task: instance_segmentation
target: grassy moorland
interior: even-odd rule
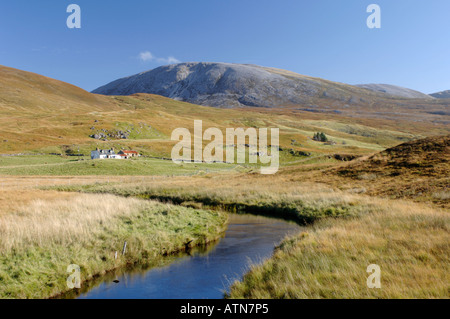
[[[57,295],[68,290],[66,283],[68,264],[78,264],[82,270],[81,277],[82,281],[88,281],[111,270],[131,264],[154,264],[160,261],[163,256],[197,245],[204,245],[219,238],[224,229],[227,218],[225,213],[192,209],[136,199],[128,199],[111,195],[90,195],[70,194],[64,197],[53,194],[54,198],[35,199],[1,214],[0,219],[1,240],[0,245],[0,298],[45,298]],[[120,253],[125,241],[129,242],[124,257]],[[115,251],[119,251],[119,258],[115,259]],[[21,195],[16,201],[22,201]],[[27,196],[40,195],[35,193]]]
[[[174,178],[165,181],[157,180],[144,180],[137,183],[130,181],[118,184],[114,183],[103,184],[63,185],[49,188],[53,190],[99,194],[109,194],[168,202],[182,206],[208,209],[223,210],[234,213],[249,213],[270,216],[292,220],[303,225],[312,223],[318,219],[328,217],[341,217],[358,215],[362,212],[362,208],[354,203],[351,198],[340,192],[335,192],[331,189],[324,188],[319,185],[284,185],[290,188],[282,190],[283,181],[273,181],[269,184],[261,184],[251,189],[247,183],[252,178],[243,174],[223,174],[221,175],[208,175],[196,179],[188,178]],[[253,181],[257,182],[259,178],[254,178]]]
[[[82,267],[84,281],[130,263],[155,263],[165,254],[184,248],[186,243],[201,244],[218,237],[227,221],[223,210],[268,215],[310,225],[306,232],[285,240],[277,250],[273,258],[252,269],[242,282],[234,283],[229,298],[334,298],[449,297],[449,150],[448,137],[424,139],[422,138],[449,134],[448,121],[440,114],[448,108],[448,101],[395,99],[375,100],[369,97],[358,105],[318,98],[311,101],[312,106],[305,105],[274,109],[257,108],[235,109],[218,109],[194,105],[148,94],[114,97],[94,95],[68,84],[6,67],[0,67],[0,154],[0,193],[0,297],[38,298],[56,295],[66,290],[67,266],[74,263]],[[149,157],[169,157],[174,143],[169,137],[175,128],[183,127],[193,131],[193,122],[202,119],[204,128],[252,128],[276,127],[280,129],[281,169],[275,176],[261,176],[254,165],[194,164],[176,165],[169,161]],[[147,157],[129,161],[90,161],[88,155],[95,147],[136,150]],[[371,263],[380,264],[382,272],[382,290],[367,290],[365,269]],[[92,139],[93,133],[130,131],[128,139]],[[129,244],[128,254],[114,261],[114,253],[121,249],[125,239]],[[333,143],[323,143],[311,139],[316,132],[324,132]],[[68,156],[79,153],[86,155],[79,159]],[[418,139],[422,141],[403,144]]]
[[[36,153],[79,154],[89,155],[91,150],[97,148],[134,149],[140,151],[143,155],[169,157],[174,143],[170,138],[174,128],[188,128],[192,133],[194,120],[203,120],[204,128],[215,127],[221,129],[243,127],[247,128],[280,127],[280,145],[285,150],[286,161],[295,162],[303,158],[288,158],[289,151],[305,152],[313,155],[350,154],[367,155],[412,139],[433,135],[448,134],[449,130],[446,120],[434,113],[446,110],[446,101],[387,100],[382,102],[367,98],[367,104],[357,106],[325,99],[310,101],[317,107],[327,111],[317,113],[306,111],[298,107],[274,109],[256,108],[234,109],[221,109],[195,105],[148,94],[115,97],[91,94],[72,85],[27,72],[0,66],[0,154]],[[114,132],[118,130],[129,131],[128,139],[118,139],[110,137],[103,139],[94,139],[89,136],[103,132]],[[326,133],[337,144],[327,145],[310,140],[314,133],[319,131]]]

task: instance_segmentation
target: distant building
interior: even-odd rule
[[[124,158],[120,155],[115,153],[114,149],[106,150],[101,150],[97,148],[97,150],[91,152],[91,159],[122,159]]]
[[[118,153],[118,154],[128,159],[129,158],[138,157],[140,156],[139,152],[130,150],[123,150]]]
[[[126,151],[120,151],[117,155],[115,152],[113,148],[109,150],[101,150],[97,148],[96,150],[91,152],[91,158],[92,160],[97,159],[127,159],[135,157],[139,157],[141,155],[136,151],[130,151],[124,150]]]

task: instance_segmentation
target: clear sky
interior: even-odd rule
[[[285,69],[303,74],[351,84],[366,83],[388,83],[407,87],[427,93],[450,89],[450,0],[314,0],[190,0],[129,0],[125,1],[101,0],[2,0],[0,6],[0,64],[41,74],[74,84],[90,91],[113,80],[177,61],[186,62],[195,61],[248,63]],[[366,7],[373,3],[380,5],[382,12],[382,29],[368,29]],[[78,4],[82,11],[82,29],[68,29],[66,7],[73,3]]]

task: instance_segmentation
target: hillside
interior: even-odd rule
[[[320,98],[317,104],[301,104],[288,108],[239,108],[227,109],[206,107],[175,100],[158,95],[136,94],[129,96],[107,96],[89,93],[72,85],[32,73],[5,67],[0,67],[0,154],[34,153],[89,154],[93,147],[109,148],[108,147],[137,149],[145,155],[169,157],[174,143],[169,139],[173,130],[180,127],[192,128],[195,119],[204,120],[204,127],[216,127],[223,129],[230,127],[279,127],[283,162],[293,162],[311,160],[297,155],[307,153],[318,160],[328,154],[348,154],[365,155],[415,138],[449,133],[446,117],[439,114],[448,110],[447,102],[434,99],[430,102],[423,100],[418,104],[405,99],[400,106],[379,101],[368,104],[341,105],[330,100]],[[326,145],[310,140],[317,131],[325,132],[336,144]],[[295,78],[295,74],[280,70],[270,69],[270,73],[277,77]],[[125,131],[126,138],[120,138]],[[105,136],[99,139],[91,136]],[[331,83],[323,80],[324,85]]]
[[[17,152],[54,145],[77,143],[80,137],[87,136],[90,127],[83,125],[83,119],[92,118],[92,124],[96,113],[113,112],[124,110],[107,97],[94,95],[82,89],[70,84],[33,73],[2,66],[0,68],[0,152],[4,153]]]
[[[433,202],[439,205],[448,206],[450,197],[448,186],[450,182],[450,135],[437,137],[431,137],[404,143],[376,154],[366,159],[358,160],[353,163],[334,170],[332,175],[344,177],[346,186],[373,195],[379,195],[409,198],[420,201],[424,200]],[[343,183],[340,179],[337,183]]]
[[[37,114],[45,112],[68,112],[72,113],[89,111],[114,110],[113,105],[109,104],[103,97],[94,95],[82,89],[70,84],[40,75],[11,68],[0,65],[0,109],[2,116],[6,113],[30,113]]]

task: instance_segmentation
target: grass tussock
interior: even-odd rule
[[[162,256],[184,249],[187,242],[192,246],[206,243],[220,237],[227,219],[225,213],[198,210],[141,200],[108,195],[79,194],[68,198],[52,200],[36,200],[25,206],[19,207],[14,212],[0,215],[0,298],[38,298],[54,296],[67,290],[66,281],[68,275],[66,271],[68,265],[75,264],[81,266],[83,282],[112,269],[135,263],[151,263],[156,261]],[[120,256],[116,261],[114,257],[116,251],[121,251],[124,241],[128,241],[128,248],[125,256]]]

